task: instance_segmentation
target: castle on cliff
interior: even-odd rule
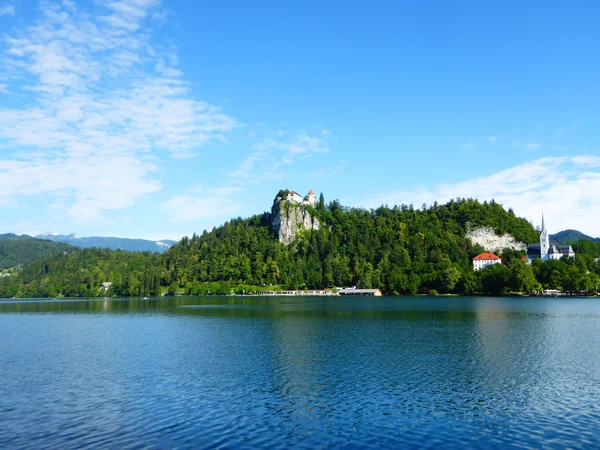
[[[306,200],[299,194],[295,190],[290,191],[286,198],[286,200],[292,203],[304,205],[308,205],[314,207],[316,206],[317,202],[315,195],[312,189],[308,193]]]
[[[302,206],[307,206],[316,207],[317,203],[314,193],[311,189],[307,196],[303,197],[295,191],[289,191],[285,190],[279,192],[274,201],[271,210],[271,228],[282,244],[289,245],[296,237],[298,231],[318,230],[320,226],[318,218],[311,215],[310,209]]]

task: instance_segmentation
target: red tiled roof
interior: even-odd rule
[[[288,193],[291,195],[295,195],[293,194],[298,195],[300,195],[294,190],[293,190]]]
[[[483,253],[482,253],[473,258],[473,260],[497,260],[502,259],[496,255],[492,253],[489,253],[485,252]]]
[[[309,190],[308,194],[311,195],[311,194],[314,195],[314,193],[312,189],[310,190]]]

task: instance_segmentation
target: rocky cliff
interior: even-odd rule
[[[279,241],[285,245],[289,245],[295,238],[298,231],[311,230],[315,230],[319,229],[320,224],[317,218],[312,216],[304,205],[293,204],[286,200],[278,197],[273,203],[271,219],[271,225],[274,232],[278,237]]]
[[[526,248],[526,244],[516,240],[510,234],[498,235],[492,228],[481,227],[473,229],[469,229],[465,237],[469,238],[474,245],[479,245],[487,251],[493,252],[497,252],[507,248],[515,250],[522,250]]]

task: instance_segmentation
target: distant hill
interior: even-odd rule
[[[569,229],[567,230],[561,231],[555,234],[550,235],[550,239],[561,243],[572,242],[576,242],[580,240],[589,240],[593,242],[597,242],[600,243],[600,238],[594,238],[590,236],[584,234],[576,230]]]
[[[25,266],[34,261],[41,259],[70,253],[77,250],[76,248],[67,244],[35,239],[28,236],[5,235],[0,235],[0,270],[9,269],[20,265]]]
[[[106,248],[112,250],[137,251],[135,252],[147,251],[155,253],[162,253],[177,242],[172,240],[153,241],[141,239],[134,239],[111,237],[78,237],[74,234],[66,235],[45,234],[36,236],[37,239],[42,239],[57,242],[62,242],[82,248]]]
[[[30,236],[26,235],[19,235],[21,236],[11,233],[8,233],[4,234],[0,234],[0,242],[6,241],[23,240],[28,240],[35,239]]]

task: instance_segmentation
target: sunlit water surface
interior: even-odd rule
[[[0,448],[290,448],[368,448],[445,447],[600,448],[600,300],[594,299],[428,298],[384,298],[182,298],[166,300],[0,301]]]

